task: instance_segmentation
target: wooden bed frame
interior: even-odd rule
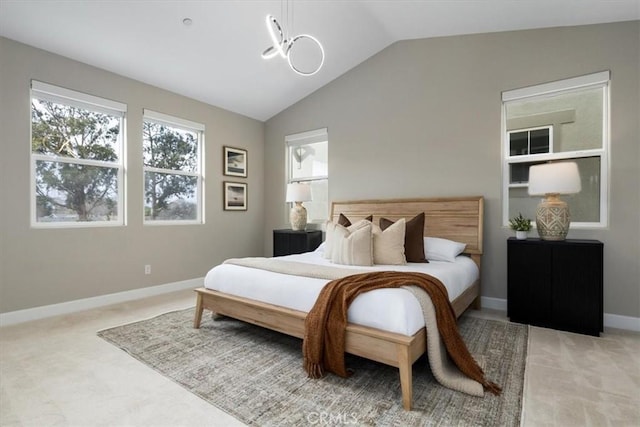
[[[466,243],[465,254],[471,257],[480,269],[481,264],[483,229],[483,197],[375,200],[332,202],[331,219],[336,222],[341,212],[353,222],[371,215],[376,224],[381,216],[393,220],[401,218],[411,219],[420,212],[426,213],[424,236],[439,237]],[[346,329],[346,352],[399,368],[403,408],[410,411],[412,403],[412,365],[426,350],[426,328],[422,329],[412,336],[389,332],[353,324],[349,324]],[[199,328],[205,308],[216,314],[234,318],[300,338],[304,337],[304,321],[307,313],[203,288],[196,289],[197,297],[194,327]],[[480,308],[480,279],[451,303],[458,318],[468,307]]]

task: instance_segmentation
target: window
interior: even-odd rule
[[[204,133],[204,125],[173,117],[145,109],[143,124],[143,158],[144,180],[144,220],[146,224],[202,223],[203,197],[203,188],[202,157]]]
[[[287,183],[304,182],[310,184],[312,201],[303,203],[307,210],[308,222],[320,223],[326,220],[328,216],[328,137],[327,128],[286,136],[285,140],[287,147]]]
[[[32,80],[31,87],[31,224],[37,227],[58,227],[124,225],[124,176],[123,157],[124,149],[123,134],[126,105],[105,99]]]
[[[533,218],[540,199],[528,195],[529,166],[550,161],[569,160],[577,163],[581,178],[582,190],[579,194],[561,196],[570,206],[572,227],[603,227],[607,225],[608,211],[609,90],[609,71],[509,91],[502,93],[503,105],[502,133],[503,137],[503,225],[508,225],[508,219],[522,212],[525,216]]]
[[[528,129],[521,129],[508,131],[508,135],[510,156],[526,155],[535,154],[548,153],[552,152],[552,142],[551,138],[552,130],[551,126]]]

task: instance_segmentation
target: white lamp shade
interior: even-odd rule
[[[311,200],[311,190],[309,184],[295,183],[291,183],[287,185],[286,200],[288,202],[302,202]]]
[[[529,175],[528,194],[533,195],[558,194],[571,194],[581,192],[581,182],[577,164],[574,162],[557,162],[530,166]]]

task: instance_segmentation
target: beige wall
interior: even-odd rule
[[[208,269],[228,257],[262,255],[264,222],[263,209],[263,151],[264,123],[205,104],[50,53],[0,37],[0,181],[0,313],[179,281],[204,276]],[[129,225],[122,227],[70,229],[31,229],[29,220],[30,196],[30,112],[29,87],[31,78],[125,103],[129,106],[126,126],[127,160],[126,206]],[[143,190],[141,156],[142,116],[143,107],[204,124],[206,128],[205,139],[205,225],[171,226],[142,226]],[[249,172],[247,181],[249,198],[247,212],[223,212],[222,207],[222,145],[246,148],[249,153]],[[152,275],[144,276],[144,264],[152,265]]]
[[[506,298],[506,238],[513,233],[501,227],[500,91],[611,69],[611,190],[610,227],[603,230],[571,230],[569,238],[597,238],[605,243],[605,312],[640,317],[640,152],[639,148],[640,84],[640,22],[636,22],[406,41],[391,46],[267,122],[263,123],[0,37],[0,313],[204,276],[209,268],[230,256],[271,255],[271,229],[286,226],[284,195],[284,135],[325,127],[329,127],[330,199],[419,197],[482,194],[485,198],[485,255],[483,261],[483,296]],[[29,79],[35,79],[127,103],[128,107],[127,132],[128,162],[127,205],[128,223],[126,227],[47,230],[29,228]],[[206,124],[206,224],[197,226],[142,226],[142,167],[135,159],[141,158],[141,124],[143,107]],[[243,213],[222,211],[222,144],[249,149],[249,211]],[[143,264],[152,264],[153,275],[144,276]]]
[[[265,194],[266,204],[265,253],[271,253],[271,230],[285,224],[284,181],[284,135],[324,127],[329,131],[329,197],[334,200],[381,198],[480,195],[485,197],[485,234],[482,278],[483,296],[506,299],[506,240],[513,232],[501,226],[501,168],[500,145],[501,91],[607,70],[611,70],[611,134],[610,227],[597,230],[571,230],[569,238],[599,239],[605,243],[604,301],[606,313],[640,317],[640,192],[639,111],[640,95],[640,22],[621,23],[404,41],[394,44],[268,121],[265,133]]]

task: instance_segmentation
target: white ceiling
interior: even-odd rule
[[[374,0],[367,1],[331,0],[299,0],[289,3],[289,10],[293,10],[294,34],[307,33],[316,37],[323,43],[326,53],[325,65],[319,73],[310,77],[296,76],[281,57],[264,61],[259,54],[270,45],[264,17],[271,13],[287,28],[281,13],[282,1],[235,0],[163,1],[143,0],[38,0],[0,0],[0,35],[260,120],[268,119],[396,41],[406,39],[633,20],[640,19],[640,0]],[[187,27],[182,22],[188,16],[194,23]]]

